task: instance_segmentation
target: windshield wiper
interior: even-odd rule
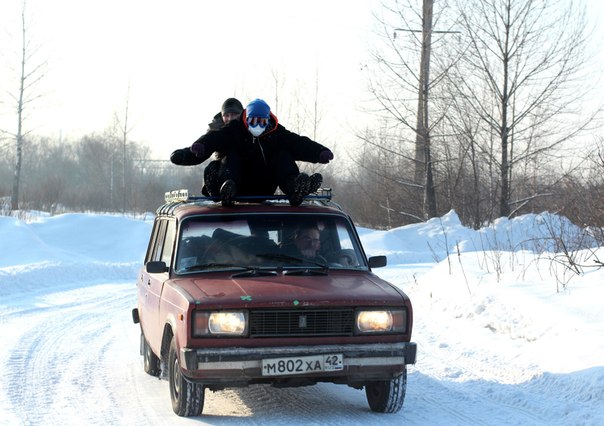
[[[250,277],[271,276],[276,276],[277,272],[273,270],[265,270],[257,268],[248,268],[248,270],[247,271],[243,271],[232,275],[233,278],[246,277]]]
[[[219,263],[213,262],[211,263],[207,263],[194,265],[187,267],[183,269],[184,272],[188,272],[198,270],[217,268],[237,268],[248,269],[248,267],[240,265],[228,263]]]
[[[264,253],[260,254],[256,254],[257,257],[275,260],[280,260],[297,262],[298,263],[304,262],[304,259],[297,257],[285,254],[275,253]]]
[[[270,270],[263,270],[257,267],[246,266],[242,265],[227,263],[218,263],[215,262],[211,263],[207,263],[203,264],[193,265],[184,269],[184,272],[188,272],[198,270],[217,268],[240,268],[245,270],[243,271],[232,275],[232,277],[247,277],[268,276],[272,276],[277,275],[277,272]]]
[[[304,268],[289,270],[284,272],[284,275],[319,275],[323,276],[324,275],[328,275],[328,269],[329,268],[325,267],[321,269],[309,268]]]

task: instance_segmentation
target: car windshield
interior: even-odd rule
[[[350,223],[346,218],[337,215],[323,214],[239,214],[228,214],[195,216],[184,219],[181,225],[174,268],[177,274],[197,273],[201,271],[236,270],[286,269],[290,271],[298,269],[307,270],[355,269],[360,270],[368,269],[362,250]]]

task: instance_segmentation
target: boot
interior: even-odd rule
[[[233,198],[235,197],[237,192],[236,185],[234,181],[229,179],[225,181],[222,185],[220,189],[220,195],[221,201],[223,206],[228,207],[233,206],[234,202]]]
[[[322,181],[322,175],[319,173],[314,173],[316,174],[312,174],[309,178],[309,188],[308,193],[311,194],[317,192],[317,190],[321,187]]]
[[[288,189],[287,194],[291,206],[297,206],[301,204],[303,200],[304,196],[308,195],[309,185],[310,184],[309,177],[306,173],[300,173],[291,179],[288,185]]]
[[[214,160],[209,163],[206,167],[204,171],[204,186],[206,190],[208,196],[216,197],[220,196],[220,191],[221,187],[220,182],[220,161]]]

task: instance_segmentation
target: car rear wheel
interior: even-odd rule
[[[406,392],[407,371],[406,366],[401,375],[388,381],[382,381],[368,382],[365,386],[367,401],[372,411],[384,413],[396,413],[402,408]]]
[[[141,332],[141,339],[142,351],[144,366],[144,371],[148,374],[152,376],[159,376],[160,372],[160,360],[153,352],[144,335]]]
[[[168,375],[171,399],[173,411],[178,415],[184,417],[197,416],[202,413],[204,402],[204,385],[188,381],[182,374],[178,358],[178,351],[175,337],[173,337],[170,346],[168,364]]]

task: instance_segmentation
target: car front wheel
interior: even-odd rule
[[[407,372],[406,365],[402,374],[388,381],[382,381],[368,382],[365,386],[367,401],[372,411],[384,413],[396,413],[402,408],[406,392]]]
[[[173,411],[178,415],[184,417],[197,416],[202,413],[204,402],[204,385],[188,381],[182,374],[178,358],[178,350],[175,337],[173,337],[170,346],[168,362],[168,375],[171,399]]]

